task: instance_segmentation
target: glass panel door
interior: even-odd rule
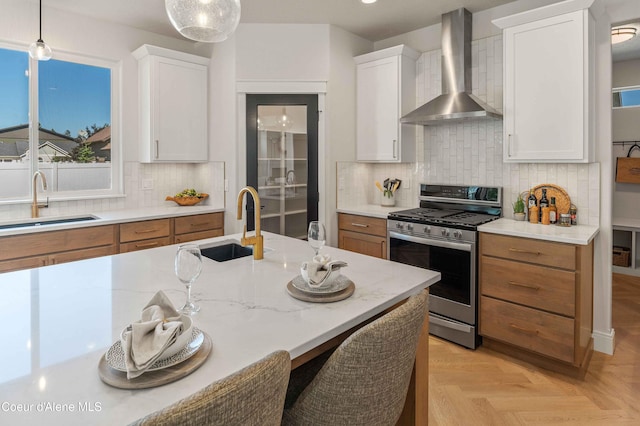
[[[247,95],[247,182],[258,190],[261,201],[261,224],[262,230],[301,239],[306,238],[308,222],[317,219],[317,120],[310,126],[310,117],[317,117],[317,96],[313,96],[316,100],[316,104],[311,105],[307,102],[310,95]],[[252,205],[248,212],[249,218],[253,212]]]

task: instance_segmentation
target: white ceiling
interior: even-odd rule
[[[441,14],[464,6],[473,13],[511,2],[515,0],[379,0],[373,4],[365,5],[359,0],[241,0],[241,23],[309,23],[332,24],[371,41],[378,41],[441,22]],[[50,7],[77,14],[107,21],[120,23],[129,26],[176,38],[182,38],[172,26],[167,17],[164,6],[164,0],[42,0],[45,8]],[[619,61],[640,58],[640,34],[630,41],[613,46],[613,61]],[[38,0],[28,0],[34,4]]]
[[[440,22],[442,14],[463,6],[473,13],[507,3],[514,0],[380,0],[373,4],[365,5],[359,0],[241,0],[241,23],[309,23],[332,24],[372,41],[377,41],[435,24]],[[120,23],[129,26],[178,38],[182,38],[170,24],[166,15],[163,0],[42,0],[44,8],[51,7],[103,20]]]

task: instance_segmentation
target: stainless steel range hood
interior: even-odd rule
[[[484,103],[471,93],[471,59],[472,15],[465,8],[461,8],[442,15],[442,94],[401,118],[399,122],[404,123],[426,125],[435,125],[472,119],[501,118],[502,116],[498,111]]]

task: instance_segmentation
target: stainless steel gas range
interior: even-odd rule
[[[388,258],[395,261],[441,272],[441,281],[430,287],[430,333],[472,349],[481,344],[477,331],[477,295],[478,291],[477,226],[498,219],[502,213],[502,188],[472,186],[420,184],[420,208],[393,212],[387,216]]]

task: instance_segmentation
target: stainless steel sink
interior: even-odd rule
[[[239,243],[232,240],[228,240],[212,245],[206,245],[200,247],[202,255],[217,262],[223,262],[253,255],[253,247],[242,247]]]
[[[89,221],[99,219],[94,216],[81,216],[79,217],[74,217],[53,219],[39,220],[32,220],[1,225],[0,226],[0,230],[7,229],[19,228],[24,227],[36,227],[59,224],[72,223],[76,222]]]

